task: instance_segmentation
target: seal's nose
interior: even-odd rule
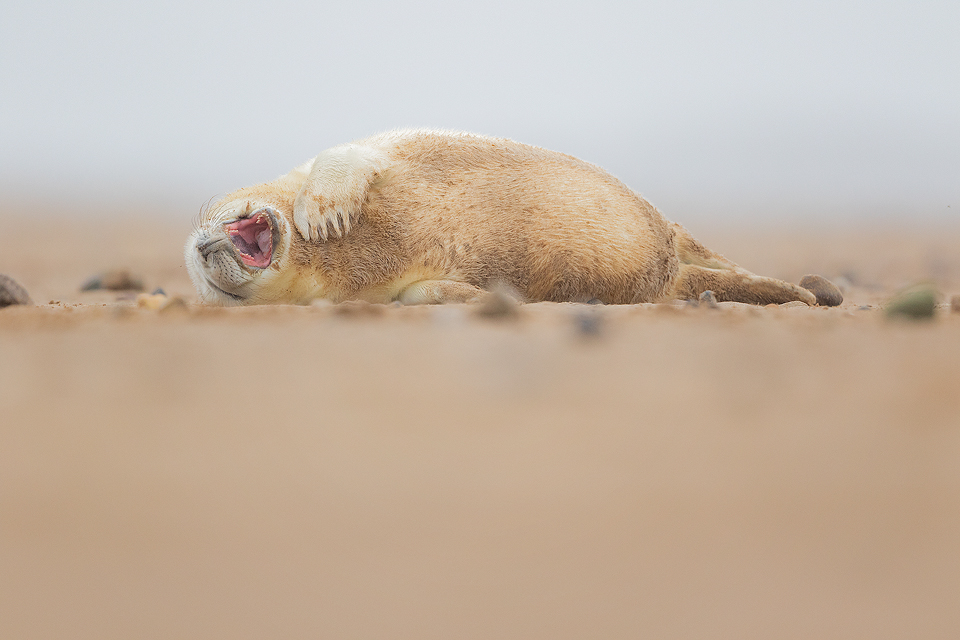
[[[229,239],[225,237],[201,237],[196,244],[196,248],[203,258],[206,259],[210,253],[224,249],[220,245],[225,243],[229,246],[231,244]]]

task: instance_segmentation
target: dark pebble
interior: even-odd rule
[[[831,307],[840,305],[843,301],[843,296],[839,288],[834,284],[822,276],[810,274],[803,277],[798,285],[814,294],[818,305]]]
[[[581,336],[588,337],[599,337],[601,330],[601,319],[599,315],[591,311],[584,310],[576,314],[575,318],[577,331]]]
[[[144,285],[142,279],[134,276],[127,270],[113,270],[92,277],[85,282],[81,287],[81,291],[105,290],[122,291],[144,291]]]
[[[487,318],[514,319],[519,316],[519,304],[518,296],[513,289],[506,285],[496,284],[482,298],[480,303],[475,312],[479,316]]]
[[[31,303],[30,297],[25,289],[10,277],[0,274],[0,308],[13,305],[26,305]]]
[[[699,303],[709,308],[718,308],[717,300],[713,291],[707,290],[700,294],[699,299]]]

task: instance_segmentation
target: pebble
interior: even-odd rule
[[[960,294],[956,294],[951,297],[950,303],[950,307],[951,311],[956,313],[960,313]]]
[[[105,290],[122,291],[143,291],[145,287],[141,278],[132,275],[129,271],[120,269],[121,270],[112,270],[89,278],[81,287],[81,291]]]
[[[487,318],[508,319],[516,319],[519,315],[519,308],[520,304],[514,291],[509,287],[505,285],[495,285],[490,290],[482,299],[475,313],[479,316]]]
[[[715,295],[713,291],[707,290],[700,294],[698,301],[700,305],[706,306],[708,308],[714,309],[718,308],[718,303]]]
[[[32,302],[26,290],[19,284],[11,278],[0,273],[0,308],[13,305],[26,305]]]
[[[813,293],[819,306],[839,306],[843,301],[843,296],[839,288],[833,283],[819,275],[810,274],[803,277],[799,282],[799,286]]]
[[[153,310],[159,310],[166,304],[166,296],[161,294],[140,294],[136,299],[137,307]]]
[[[904,291],[892,298],[885,306],[886,317],[898,317],[910,319],[928,319],[933,317],[935,313],[938,295],[933,287],[926,285],[920,285]]]
[[[591,309],[586,309],[576,313],[575,318],[577,333],[583,337],[594,338],[598,337],[601,332],[601,316]]]
[[[165,312],[170,310],[186,308],[186,303],[181,297],[177,296],[171,298],[164,293],[156,293],[152,294],[139,294],[136,299],[137,307],[157,311],[161,311]]]

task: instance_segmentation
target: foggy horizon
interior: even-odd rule
[[[960,186],[960,6],[933,2],[764,3],[760,2],[582,3],[500,2],[463,8],[429,1],[400,6],[368,2],[334,5],[281,2],[267,8],[251,3],[174,3],[152,8],[101,0],[78,7],[5,3],[0,35],[3,143],[0,147],[0,189],[7,202],[71,203],[78,213],[102,203],[137,203],[189,217],[210,197],[279,176],[328,147],[389,129],[412,127],[454,129],[510,138],[574,155],[608,170],[675,220],[726,215],[795,217],[801,215],[887,219],[895,216],[956,219]]]

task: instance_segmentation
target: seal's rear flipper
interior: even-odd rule
[[[713,291],[718,301],[733,301],[760,305],[773,304],[780,304],[793,301],[801,301],[812,306],[816,305],[816,298],[813,293],[796,285],[772,278],[755,275],[740,269],[716,269],[687,264],[682,264],[673,296],[678,299],[698,299],[701,293],[708,290]]]
[[[700,244],[685,228],[672,222],[675,246],[680,263],[680,270],[674,290],[674,298],[679,299],[697,299],[705,291],[713,291],[718,301],[730,301],[762,305],[801,301],[812,306],[818,304],[815,295],[806,289],[777,279],[755,275]]]

